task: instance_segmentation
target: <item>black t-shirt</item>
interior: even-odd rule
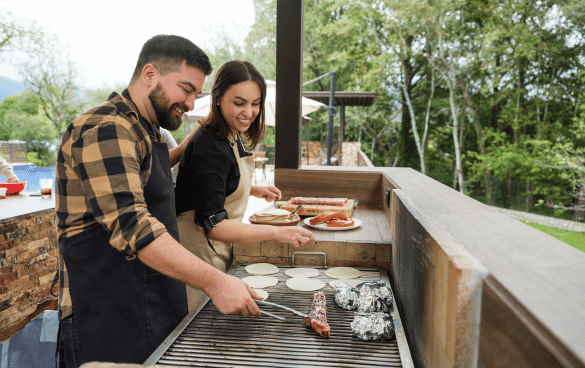
[[[228,139],[219,139],[212,131],[205,128],[200,128],[195,133],[185,149],[180,164],[175,190],[177,215],[190,210],[195,210],[195,222],[203,225],[203,220],[223,212],[227,215],[224,207],[226,198],[238,189],[240,177],[240,171],[232,148]],[[253,155],[244,150],[241,142],[238,138],[236,142],[241,157]]]

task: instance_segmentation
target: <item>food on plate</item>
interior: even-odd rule
[[[254,224],[260,224],[278,226],[293,226],[297,224],[300,220],[299,215],[290,212],[284,209],[272,209],[268,210],[265,210],[254,213],[249,219],[250,222]]]
[[[270,209],[268,210],[264,210],[256,212],[253,216],[256,221],[271,222],[281,222],[288,221],[290,218],[291,212],[283,209]]]
[[[305,197],[294,197],[289,200],[289,203],[296,204],[306,204],[329,205],[336,205],[341,206],[347,203],[347,198],[327,198]]]
[[[351,218],[342,219],[334,218],[336,219],[331,219],[327,221],[327,226],[332,227],[346,227],[353,226],[355,223],[353,219]]]
[[[330,337],[330,327],[327,322],[326,311],[327,313],[326,300],[326,295],[322,292],[318,292],[313,295],[313,301],[308,315],[310,319],[311,327],[320,335],[324,337]]]
[[[351,323],[351,327],[353,335],[362,340],[370,341],[385,340],[390,340],[394,335],[394,325],[391,315],[381,312],[377,312],[375,313],[356,313],[353,322]]]
[[[342,279],[353,279],[361,277],[362,273],[358,269],[350,267],[335,267],[329,269],[325,271],[325,275],[331,278]]]
[[[291,277],[286,282],[286,286],[292,290],[301,291],[314,291],[318,290],[322,288],[326,285],[323,281],[317,279],[311,278]]]
[[[245,282],[252,288],[256,289],[256,288],[260,289],[274,286],[278,283],[278,279],[276,277],[268,276],[249,276],[242,279]]]
[[[311,225],[316,225],[322,223],[330,221],[328,220],[337,219],[346,220],[349,218],[348,217],[340,213],[332,212],[326,212],[324,213],[316,216],[310,219],[309,221]]]
[[[279,208],[286,203],[288,202],[285,201],[277,201],[276,200],[275,205]]]
[[[245,272],[252,275],[262,276],[263,275],[268,275],[278,273],[278,267],[272,264],[266,263],[258,263],[254,264],[251,264],[245,267]]]
[[[308,278],[312,277],[319,276],[319,272],[317,269],[313,268],[291,268],[287,270],[286,269],[285,273],[287,276],[292,277]]]
[[[254,288],[253,290],[263,299],[261,300],[265,300],[267,299],[269,295],[266,291],[262,289],[258,289]]]

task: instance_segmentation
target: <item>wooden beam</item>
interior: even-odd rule
[[[276,45],[276,114],[275,137],[275,168],[289,168],[296,169],[300,167],[301,118],[302,66],[303,0],[277,0]]]

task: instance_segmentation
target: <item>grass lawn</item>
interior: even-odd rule
[[[570,231],[533,223],[528,223],[524,222],[528,225],[532,227],[550,235],[580,250],[585,252],[585,232],[578,232]]]

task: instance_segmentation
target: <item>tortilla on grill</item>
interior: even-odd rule
[[[249,274],[258,276],[269,275],[278,273],[278,267],[272,264],[266,263],[254,263],[256,264],[251,264],[245,267],[245,272]]]
[[[252,288],[257,289],[255,288],[261,289],[263,288],[275,286],[278,282],[277,278],[276,277],[268,276],[249,276],[242,279],[245,282]]]
[[[326,284],[322,281],[318,279],[310,278],[304,278],[295,277],[287,279],[286,286],[293,290],[300,291],[315,291],[323,288]]]
[[[266,291],[262,289],[258,289],[254,288],[253,290],[261,297],[262,297],[262,300],[266,300],[267,299],[269,295]]]
[[[325,275],[331,278],[342,279],[352,279],[361,277],[362,273],[358,269],[351,267],[335,267],[329,269],[325,271]]]
[[[313,268],[290,268],[285,271],[285,274],[290,277],[308,278],[312,277],[319,276],[319,272],[317,269]]]

